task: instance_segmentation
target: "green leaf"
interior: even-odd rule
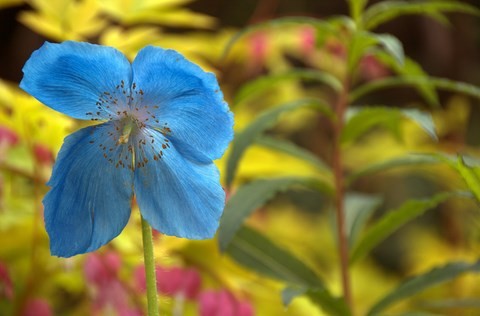
[[[353,246],[358,236],[365,226],[367,222],[370,218],[374,211],[379,207],[383,200],[380,196],[362,194],[358,193],[347,193],[345,197],[345,213],[346,217],[345,220],[347,229],[347,233],[349,241],[350,246]]]
[[[347,122],[342,132],[341,141],[344,144],[351,143],[375,126],[381,126],[389,129],[397,138],[401,137],[400,127],[399,125],[401,118],[400,112],[396,109],[392,109],[384,107],[370,107],[366,108],[349,108],[347,115]]]
[[[435,126],[433,119],[430,113],[428,112],[421,111],[417,109],[402,109],[401,112],[403,116],[417,123],[433,140],[438,141],[438,136],[436,135]]]
[[[353,71],[358,64],[360,60],[367,52],[376,51],[375,47],[378,46],[382,47],[386,54],[392,57],[398,65],[395,66],[401,68],[404,66],[405,57],[402,43],[394,36],[387,34],[379,34],[363,31],[358,31],[353,34],[349,47],[348,60],[348,69]]]
[[[385,49],[396,61],[398,65],[403,66],[405,62],[405,56],[403,46],[399,39],[391,35],[387,34],[380,34],[370,33],[371,35],[375,37],[378,41]]]
[[[369,252],[386,238],[405,224],[429,210],[437,206],[453,195],[452,191],[451,192],[440,193],[428,199],[414,200],[410,200],[404,203],[402,206],[395,210],[390,211],[377,222],[370,227],[352,251],[350,260],[351,264],[356,262],[366,256]]]
[[[404,77],[396,77],[380,79],[370,82],[352,91],[350,95],[350,102],[354,102],[364,95],[380,90],[394,87],[423,85],[427,84],[439,89],[464,94],[477,99],[480,100],[480,88],[476,86],[466,83],[453,81],[448,79],[432,77],[406,76]]]
[[[461,299],[453,298],[451,299],[444,299],[436,301],[427,301],[420,303],[421,307],[427,308],[432,309],[430,308],[441,309],[447,309],[454,308],[452,309],[465,308],[471,308],[480,309],[480,298],[463,298]]]
[[[348,0],[350,8],[350,14],[354,19],[356,23],[360,26],[364,9],[368,2],[368,0]]]
[[[412,296],[428,288],[454,279],[464,273],[471,272],[480,273],[480,261],[472,264],[464,262],[454,262],[441,267],[436,268],[425,273],[411,278],[404,282],[390,293],[375,304],[370,310],[367,315],[368,316],[378,315],[380,311],[381,311],[393,304],[397,302]]]
[[[287,103],[268,110],[263,113],[240,133],[236,135],[232,143],[232,149],[228,158],[226,173],[226,186],[230,187],[234,178],[238,164],[245,151],[254,141],[259,135],[274,125],[281,114],[303,107],[312,107],[319,110],[328,116],[333,117],[333,112],[325,102],[317,99],[304,99]]]
[[[405,57],[403,65],[399,65],[396,60],[391,55],[378,50],[374,52],[374,56],[382,63],[391,69],[401,77],[416,77],[429,78],[428,74],[423,70],[420,64],[409,58]],[[427,103],[428,104],[433,107],[439,107],[439,99],[434,85],[427,80],[423,82],[416,85],[415,87]]]
[[[348,57],[347,66],[350,71],[353,71],[358,64],[360,60],[370,48],[375,47],[378,43],[378,39],[371,35],[374,33],[365,32],[363,31],[359,31],[354,33],[350,41],[348,49]]]
[[[421,111],[414,109],[403,109],[383,107],[363,107],[359,109],[351,108],[347,114],[349,118],[342,132],[341,142],[345,144],[352,142],[375,126],[381,126],[390,130],[397,139],[401,139],[401,135],[400,124],[402,119],[406,118],[411,120],[418,124],[432,139],[437,140],[434,123],[430,113]]]
[[[473,6],[465,3],[452,1],[446,1],[417,1],[413,2],[401,1],[383,1],[371,6],[364,14],[364,24],[366,29],[372,29],[382,24],[400,16],[406,15],[419,14],[428,15],[437,18],[439,13],[450,12],[454,12],[467,13],[476,15],[480,15],[480,10]]]
[[[319,70],[299,69],[295,69],[284,73],[278,74],[272,74],[266,75],[254,80],[250,81],[241,87],[239,91],[234,98],[234,104],[238,104],[252,97],[268,90],[282,82],[287,81],[295,81],[300,80],[320,82],[325,84],[337,92],[341,90],[342,86],[341,82],[336,78],[330,74]]]
[[[265,179],[253,181],[239,188],[233,196],[228,200],[220,222],[219,233],[219,240],[220,248],[223,252],[228,246],[234,236],[240,228],[245,219],[254,211],[265,204],[279,193],[287,190],[293,187],[316,188],[324,188],[324,190],[330,190],[321,182],[312,178],[290,177],[284,177],[286,178]]]
[[[338,17],[324,20],[308,17],[300,17],[286,17],[269,20],[267,21],[249,26],[241,30],[231,38],[225,47],[222,58],[226,57],[238,40],[248,34],[265,29],[280,28],[288,26],[305,25],[309,25],[319,30],[322,34],[331,33],[331,34],[335,33],[339,26],[345,24],[349,24],[349,19],[344,17]]]
[[[310,289],[306,294],[311,301],[316,304],[325,311],[328,315],[337,316],[348,316],[352,315],[351,311],[345,301],[342,297],[334,297],[328,292],[324,289]]]
[[[346,181],[349,186],[352,183],[357,179],[366,175],[368,175],[393,168],[399,167],[419,165],[428,165],[439,162],[439,158],[434,155],[426,154],[410,154],[401,157],[397,157],[376,163],[373,164],[355,171],[348,176]]]
[[[288,286],[282,290],[281,296],[283,304],[286,306],[290,305],[294,298],[304,295],[308,290],[308,289],[304,287],[294,286]]]
[[[241,264],[261,274],[295,285],[308,288],[325,289],[324,283],[316,274],[316,273],[288,251],[279,247],[262,234],[244,225],[234,237],[227,249],[227,253],[234,259]]]
[[[465,182],[470,190],[474,195],[476,199],[480,202],[480,168],[476,167],[470,167],[466,165],[463,157],[459,156],[455,165],[454,166]]]
[[[323,289],[309,289],[304,287],[294,286],[289,286],[282,291],[282,300],[284,305],[288,306],[294,298],[300,296],[304,295],[310,299],[314,303],[327,313],[332,316],[350,316],[351,313],[344,299],[340,297],[336,297],[332,296],[329,292]]]
[[[410,311],[409,312],[405,312],[400,314],[395,314],[395,316],[445,316],[445,315],[433,313],[428,312]]]
[[[300,147],[289,141],[284,140],[262,135],[255,139],[255,143],[262,146],[279,151],[283,152],[309,163],[313,166],[315,166],[318,170],[326,172],[331,173],[330,168],[318,157],[309,151],[305,149]]]

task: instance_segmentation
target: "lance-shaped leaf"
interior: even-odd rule
[[[234,237],[227,249],[227,253],[234,259],[241,264],[259,273],[272,278],[302,287],[320,289],[325,289],[324,283],[316,273],[299,259],[288,251],[276,245],[272,241],[262,234],[244,225]]]
[[[383,200],[380,196],[374,195],[369,195],[351,192],[346,194],[344,203],[345,207],[347,234],[350,247],[354,244],[358,237],[375,210],[379,207]]]
[[[348,176],[346,181],[349,186],[352,183],[357,179],[364,176],[387,170],[394,168],[411,166],[426,165],[437,163],[441,161],[437,155],[427,154],[410,154],[401,157],[397,157],[383,161],[372,164],[360,169],[353,172]]]
[[[464,262],[455,262],[453,263],[449,263],[444,266],[436,268],[425,273],[411,278],[404,282],[399,286],[376,303],[370,310],[367,315],[368,316],[378,315],[389,306],[397,302],[412,296],[426,289],[454,279],[462,274],[469,272],[473,272],[477,273],[480,272],[480,261],[472,264]]]
[[[268,136],[261,135],[255,139],[255,143],[262,146],[279,151],[285,153],[309,163],[314,166],[319,170],[331,174],[330,168],[318,157],[309,151],[305,149],[300,147],[293,143],[289,141],[275,138]]]
[[[386,54],[392,57],[398,65],[396,67],[403,67],[405,59],[403,47],[402,43],[394,36],[387,34],[377,34],[364,31],[360,31],[353,34],[349,47],[348,62],[348,69],[353,71],[362,57],[367,53],[378,50],[378,47],[382,47]]]
[[[361,86],[350,93],[350,102],[354,102],[364,95],[380,90],[389,88],[406,86],[415,87],[428,84],[438,89],[454,92],[466,95],[480,100],[480,88],[476,86],[466,83],[454,81],[448,79],[432,77],[418,76],[406,76],[402,77],[392,77],[375,80]]]
[[[396,61],[398,65],[403,66],[404,64],[405,56],[403,46],[399,39],[391,35],[387,34],[381,34],[369,33],[373,36],[378,40],[378,43],[382,45],[387,53],[391,55]]]
[[[403,15],[421,14],[430,16],[437,19],[441,13],[452,12],[468,13],[469,14],[480,15],[480,9],[466,3],[442,0],[438,1],[434,0],[435,1],[383,1],[371,6],[365,12],[363,21],[366,29],[372,29],[384,23]]]
[[[478,202],[480,202],[480,168],[477,166],[468,166],[465,161],[464,157],[459,156],[456,163],[450,162],[450,164],[456,169],[463,179],[472,193],[473,193]]]
[[[342,85],[339,80],[330,74],[323,71],[304,69],[295,69],[279,74],[271,74],[260,77],[247,83],[240,88],[234,99],[234,104],[238,104],[260,93],[267,91],[280,83],[287,81],[296,81],[301,80],[324,83],[335,91],[341,91]]]
[[[434,208],[455,194],[452,192],[443,192],[445,193],[440,193],[428,199],[414,200],[409,200],[397,209],[390,211],[377,222],[370,227],[356,245],[352,251],[350,260],[351,265],[364,257],[374,248],[394,232],[408,222],[421,215],[427,211]]]
[[[359,109],[351,108],[348,114],[349,118],[343,130],[341,138],[342,143],[350,143],[354,141],[359,137],[372,128],[377,126],[381,126],[388,129],[399,139],[401,139],[401,132],[400,128],[402,119],[406,118],[411,120],[418,124],[433,140],[437,140],[434,123],[430,113],[421,111],[416,109],[403,109],[383,107],[363,107]]]
[[[434,300],[424,301],[419,304],[422,307],[433,309],[431,308],[438,309],[457,309],[461,308],[468,309],[474,308],[478,310],[480,307],[480,298],[453,298],[449,299],[445,298],[440,300]]]
[[[357,24],[361,23],[363,12],[367,4],[368,0],[348,0],[350,9],[350,14],[354,19]]]
[[[424,71],[420,64],[410,58],[406,57],[404,59],[404,65],[399,65],[396,59],[391,55],[379,50],[374,50],[373,54],[381,63],[390,68],[397,74],[401,77],[418,77],[429,78],[428,74]],[[438,97],[437,92],[434,85],[427,81],[417,84],[415,87],[419,93],[430,106],[435,107],[439,107],[439,101]]]
[[[310,107],[315,108],[327,115],[333,118],[333,113],[326,103],[317,99],[304,99],[287,103],[276,107],[266,111],[249,125],[240,133],[236,135],[232,143],[232,148],[227,161],[226,178],[226,186],[230,187],[233,181],[239,162],[245,151],[254,141],[259,135],[274,125],[281,114],[303,107]]]
[[[240,228],[245,219],[254,211],[265,204],[280,192],[285,191],[294,187],[298,187],[314,189],[318,189],[324,191],[331,192],[332,189],[324,183],[312,178],[289,177],[284,178],[266,179],[256,180],[240,187],[232,197],[228,200],[220,222],[219,233],[218,237],[221,250],[225,250],[228,246],[234,236]]]

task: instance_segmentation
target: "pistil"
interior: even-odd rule
[[[131,118],[126,118],[125,121],[126,121],[122,131],[122,135],[119,138],[117,142],[117,144],[124,144],[128,143],[130,134],[131,134],[134,124],[135,124],[133,119]]]

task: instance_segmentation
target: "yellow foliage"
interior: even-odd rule
[[[116,0],[104,0],[99,3],[103,11],[115,19],[125,24],[148,23],[153,23],[170,26],[183,26],[205,28],[210,28],[214,26],[215,22],[214,18],[179,7],[193,0],[190,0],[124,0],[120,1]]]
[[[327,175],[321,172],[315,167],[307,162],[287,154],[271,150],[254,144],[247,149],[238,167],[235,183],[238,184],[253,179],[265,177],[265,178],[272,177],[292,176],[317,177],[323,179],[328,183],[331,181]],[[221,174],[224,174],[226,166],[227,153],[222,159],[217,162]]]
[[[73,126],[73,120],[45,106],[37,100],[18,89],[0,82],[0,93],[2,97],[0,100],[8,110],[0,112],[0,124],[8,127],[13,130],[24,140],[31,143],[39,143],[49,148],[55,155],[59,150],[63,142],[64,137],[68,135]]]
[[[100,12],[97,0],[81,0],[77,1],[65,0],[30,0],[29,2],[35,11],[25,11],[20,14],[19,19],[24,24],[40,34],[57,41],[72,40],[83,40],[96,34],[106,25],[106,21],[99,16]]]
[[[157,41],[162,35],[158,27],[146,26],[138,26],[130,29],[126,29],[116,26],[109,26],[101,35],[99,40],[100,44],[114,47],[122,52],[131,60],[133,60],[135,56],[140,49]]]

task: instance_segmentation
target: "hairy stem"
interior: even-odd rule
[[[141,216],[142,230],[143,243],[144,253],[144,258],[146,278],[147,296],[148,312],[147,316],[159,316],[159,309],[157,293],[156,276],[155,267],[155,263],[153,247],[152,230],[149,224]]]
[[[351,310],[353,311],[353,304],[351,290],[349,270],[348,264],[349,260],[348,249],[348,242],[345,224],[344,195],[345,195],[343,167],[343,161],[341,143],[341,134],[343,129],[345,112],[348,105],[348,97],[349,85],[346,83],[342,92],[338,98],[335,108],[337,119],[334,124],[333,166],[335,187],[336,187],[335,204],[336,217],[338,242],[339,246],[339,254],[341,267],[342,285],[344,297]]]

